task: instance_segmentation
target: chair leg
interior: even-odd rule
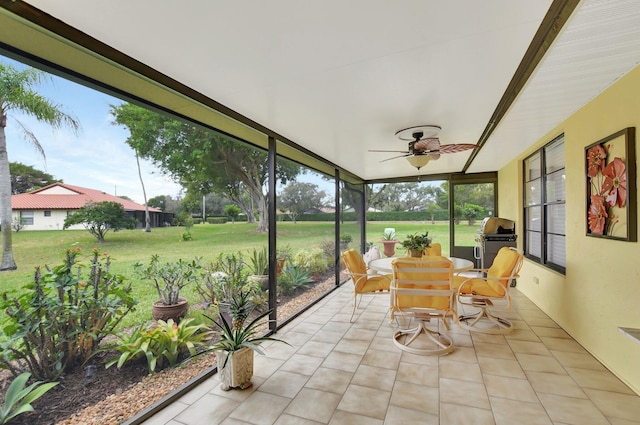
[[[452,339],[448,335],[435,330],[429,329],[424,321],[420,321],[415,328],[403,330],[399,330],[394,333],[393,340],[394,344],[402,350],[413,354],[422,355],[437,355],[450,353],[454,348]],[[411,345],[421,334],[425,334],[436,348],[424,348],[412,347]]]
[[[477,306],[480,308],[480,312],[476,314],[459,316],[459,322],[462,328],[472,331],[489,334],[505,334],[511,332],[513,325],[510,321],[492,314],[486,306]],[[490,327],[482,326],[478,326],[482,319],[488,322],[493,326]]]

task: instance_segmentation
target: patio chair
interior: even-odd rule
[[[470,277],[456,276],[457,300],[461,305],[479,308],[479,313],[460,315],[459,320],[461,327],[473,331],[492,334],[502,334],[510,332],[513,324],[505,318],[494,315],[490,310],[511,310],[511,298],[509,292],[512,283],[517,277],[523,262],[523,252],[511,247],[502,247],[498,252],[491,267],[487,269],[474,269],[469,271],[487,277]]]
[[[391,282],[391,275],[375,274],[369,272],[360,252],[354,249],[350,249],[343,252],[342,258],[346,274],[350,277],[354,284],[354,306],[350,321],[353,322],[353,318],[362,298],[362,294],[375,294],[388,293]]]
[[[453,308],[454,293],[453,280],[453,263],[445,257],[427,257],[423,258],[399,258],[392,261],[393,277],[390,293],[392,306],[392,315],[401,315],[404,323],[407,317],[417,321],[416,327],[408,329],[401,329],[394,332],[393,339],[394,344],[400,349],[414,354],[425,355],[436,355],[450,353],[454,348],[452,338],[446,333],[440,331],[440,320],[445,330],[449,329],[446,319],[446,315],[451,315],[452,319],[456,321],[456,314]],[[418,338],[423,334],[427,338]]]

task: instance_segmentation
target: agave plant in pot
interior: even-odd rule
[[[251,293],[243,290],[235,294],[231,302],[231,309],[232,323],[228,322],[224,316],[219,315],[217,320],[210,318],[219,334],[219,339],[209,348],[216,353],[218,371],[221,381],[221,389],[226,391],[234,388],[245,389],[251,386],[251,379],[253,375],[254,353],[265,354],[260,344],[267,341],[287,342],[264,335],[261,330],[263,319],[267,318],[271,310],[266,311],[251,319],[249,318],[256,308],[251,301]]]
[[[201,279],[201,272],[200,260],[197,258],[189,262],[182,259],[172,262],[160,263],[159,255],[155,254],[151,258],[150,262],[145,265],[137,262],[134,266],[135,273],[142,279],[152,281],[157,291],[159,299],[152,304],[152,315],[155,320],[162,320],[166,321],[170,319],[176,321],[185,316],[188,309],[188,300],[180,296],[180,292],[184,287]]]
[[[249,269],[251,279],[261,284],[263,290],[267,290],[269,287],[269,261],[267,249],[265,246],[260,249],[253,248],[253,249],[249,256],[249,260],[246,264]]]
[[[399,242],[396,238],[396,233],[394,228],[385,228],[381,242],[383,243],[383,248],[384,254],[388,257],[392,257],[395,253],[395,245]]]

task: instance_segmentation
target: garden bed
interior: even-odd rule
[[[215,365],[215,357],[213,353],[202,355],[175,368],[167,369],[149,376],[145,362],[127,366],[119,370],[114,367],[107,369],[99,367],[92,382],[87,382],[84,370],[79,369],[64,376],[60,384],[33,403],[36,412],[20,415],[11,422],[12,424],[27,425],[55,424],[62,425],[91,424],[118,424],[128,419],[198,375],[207,368]],[[278,316],[284,318],[289,317],[310,302],[330,290],[334,283],[333,270],[329,276],[325,276],[306,290],[279,299]],[[4,398],[4,393],[11,379],[8,373],[3,373],[0,377],[0,397]],[[110,354],[104,353],[103,358]]]

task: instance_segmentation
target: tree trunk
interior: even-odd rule
[[[9,162],[7,150],[5,130],[6,120],[6,114],[0,115],[0,221],[2,241],[2,260],[0,264],[0,271],[11,270],[16,270],[17,266],[14,259],[12,249],[12,236],[11,219],[12,215],[11,198],[11,182],[9,168]]]
[[[258,226],[256,230],[260,232],[268,232],[269,227],[268,226],[268,220],[267,199],[263,194],[259,199],[256,200],[259,216]]]
[[[146,191],[145,188],[141,172],[139,160],[139,156],[136,148],[135,150],[136,159],[139,177],[141,184],[143,192],[144,203],[145,207],[145,232],[151,232],[150,220],[149,209],[147,203]]]

